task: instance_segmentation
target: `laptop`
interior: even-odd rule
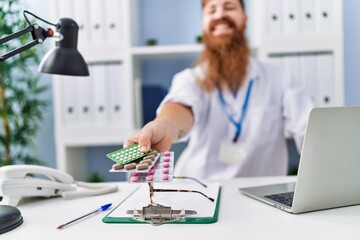
[[[241,188],[238,190],[243,194],[271,205],[282,210],[293,213],[300,213],[360,204],[360,107],[335,107],[333,108],[316,108],[312,110],[310,114],[300,160],[297,178],[296,182],[270,185]]]

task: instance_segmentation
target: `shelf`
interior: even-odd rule
[[[203,48],[204,47],[200,44],[195,44],[191,45],[176,45],[156,46],[149,46],[137,47],[133,47],[131,51],[134,56],[149,56],[164,55],[168,55],[191,54],[197,54],[201,52]]]

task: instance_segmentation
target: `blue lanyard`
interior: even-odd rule
[[[220,87],[218,86],[217,85],[219,96],[220,101],[228,119],[235,127],[236,128],[236,132],[233,140],[234,144],[238,139],[241,134],[242,128],[242,124],[245,117],[246,112],[248,105],[249,100],[253,84],[253,80],[251,79],[248,86],[244,102],[241,110],[241,114],[240,119],[238,122],[234,120],[234,119],[230,114],[228,111],[226,111],[227,104],[225,100]]]

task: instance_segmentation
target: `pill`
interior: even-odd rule
[[[136,176],[132,176],[134,177],[131,177],[130,181],[131,179],[131,182],[138,182],[139,178]]]
[[[152,175],[156,172],[154,171],[156,170],[152,169],[146,174],[148,175]]]
[[[146,156],[142,159],[144,160],[148,160],[148,159],[152,160],[156,157],[152,155],[147,155],[149,156]]]
[[[169,151],[165,151],[167,152],[164,152],[164,156],[170,156],[171,155]]]
[[[146,180],[149,181],[153,181],[153,179],[154,179],[152,175],[150,175],[146,177]]]
[[[124,167],[125,170],[128,170],[135,169],[136,165],[136,163],[129,163],[131,164],[126,164]]]
[[[148,156],[152,156],[150,155],[155,156],[159,153],[156,151],[154,151],[148,154]]]
[[[149,164],[145,163],[141,163],[143,164],[138,164],[136,167],[137,170],[143,170],[148,168],[149,166]]]
[[[165,168],[162,170],[163,174],[168,174],[169,173],[169,169],[167,168]]]
[[[165,174],[162,176],[162,180],[168,180],[169,179],[169,175],[167,174]]]
[[[170,157],[164,157],[163,161],[166,162],[170,162]]]
[[[134,176],[138,176],[139,174],[139,172],[132,172],[131,175]]]
[[[124,165],[120,164],[115,164],[111,167],[115,170],[119,170],[124,168]]]
[[[150,165],[152,162],[152,160],[151,159],[148,159],[140,161],[140,164],[145,163]]]
[[[163,166],[163,168],[169,168],[170,164],[168,163],[164,163]]]

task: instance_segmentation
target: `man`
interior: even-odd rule
[[[286,175],[288,157],[284,135],[285,131],[293,135],[298,148],[301,148],[307,121],[308,115],[312,107],[311,99],[293,85],[290,77],[279,68],[260,63],[250,58],[250,51],[245,36],[247,18],[241,0],[202,0],[202,23],[205,48],[194,68],[185,70],[175,75],[169,92],[159,107],[156,119],[146,125],[136,134],[124,143],[125,147],[138,142],[142,152],[148,151],[151,146],[161,152],[170,149],[171,144],[181,139],[189,139],[188,145],[175,167],[178,174],[206,179],[225,179],[243,176]]]

